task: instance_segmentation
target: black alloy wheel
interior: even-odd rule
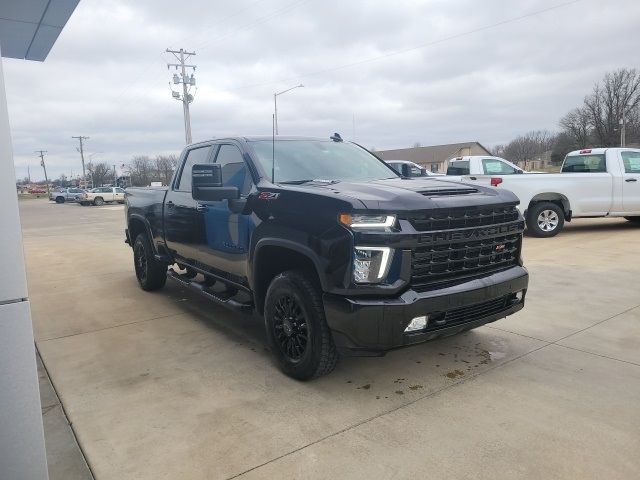
[[[146,234],[142,233],[137,236],[133,246],[134,262],[134,266],[136,277],[140,286],[143,290],[150,291],[157,290],[163,287],[166,283],[167,265],[155,259],[151,245]]]
[[[293,363],[299,362],[307,349],[309,330],[308,332],[307,321],[303,309],[299,301],[292,294],[283,294],[276,300],[274,305],[273,328],[273,334],[281,353],[286,356],[287,360]]]
[[[304,270],[289,270],[277,275],[271,282],[265,297],[264,314],[266,333],[272,351],[284,373],[298,380],[308,380],[330,373],[335,367],[338,360],[338,355],[331,332],[326,321],[322,299],[322,290],[315,272]]]

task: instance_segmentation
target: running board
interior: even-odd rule
[[[238,310],[251,310],[254,306],[250,303],[242,303],[235,300],[230,296],[225,296],[223,292],[218,293],[208,290],[207,286],[198,282],[192,281],[183,277],[179,274],[171,270],[167,270],[167,277],[183,286],[192,290],[217,303],[230,308]]]

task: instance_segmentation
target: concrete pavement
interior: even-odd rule
[[[525,239],[524,257],[532,278],[526,308],[516,315],[465,334],[389,353],[385,358],[344,358],[332,375],[304,384],[282,376],[270,359],[259,319],[225,310],[170,283],[162,292],[145,293],[136,286],[130,250],[123,242],[124,216],[122,207],[84,207],[35,201],[21,204],[30,293],[37,346],[96,478],[204,479],[217,478],[418,478],[636,478],[640,465],[640,306],[637,280],[640,273],[640,228],[618,219],[577,220],[555,239]]]

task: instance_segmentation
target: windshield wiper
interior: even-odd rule
[[[300,180],[282,181],[277,183],[284,184],[289,184],[298,185],[311,182],[316,182],[326,184],[333,184],[341,182],[339,180],[317,179],[308,179],[304,180]]]

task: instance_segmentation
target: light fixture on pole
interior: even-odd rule
[[[278,96],[288,92],[297,88],[302,88],[304,87],[303,83],[295,86],[280,92],[274,93],[274,117],[275,131],[275,135],[279,135],[278,128],[277,105],[277,98]]]

